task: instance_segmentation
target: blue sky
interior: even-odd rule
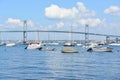
[[[70,27],[72,24],[74,32],[75,31],[84,31],[84,28],[85,24],[88,24],[90,28],[89,31],[94,33],[107,34],[120,35],[119,31],[120,27],[120,22],[119,24],[120,18],[120,1],[118,0],[0,0],[0,30],[22,30],[22,22],[25,20],[29,21],[28,22],[28,29],[32,29],[53,30],[70,30]],[[5,35],[10,37],[10,39],[19,36],[14,35],[11,33],[7,34],[3,34]],[[40,34],[47,36],[47,34]],[[46,39],[47,37],[46,38],[42,37],[42,39]],[[52,36],[54,35],[52,34],[51,34]],[[80,37],[83,38],[83,37],[84,36]],[[77,38],[78,34],[76,37]]]

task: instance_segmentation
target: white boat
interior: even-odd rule
[[[25,49],[33,50],[36,49],[40,49],[38,50],[42,49],[41,44],[40,42],[30,42],[26,48]]]
[[[51,45],[56,46],[60,44],[58,43],[44,43],[44,45]]]
[[[4,45],[6,43],[0,42],[0,46]]]
[[[110,43],[112,44],[108,44],[111,46],[120,46],[120,43]]]
[[[13,42],[10,42],[6,43],[7,48],[8,47],[11,47],[16,45],[17,44]]]
[[[86,51],[91,52],[112,52],[112,48],[104,47],[96,47],[94,48],[90,48]]]
[[[60,51],[63,53],[77,53],[79,52],[75,49],[71,47],[65,47]]]
[[[75,46],[74,43],[70,42],[66,42],[65,44],[64,42],[64,46]]]
[[[82,44],[78,43],[79,44],[75,44],[78,46],[82,46]]]
[[[27,47],[24,49],[27,49],[32,50],[37,49],[41,50],[42,48],[41,44],[42,44],[39,40],[39,32],[37,32],[37,41],[35,42],[29,42]]]
[[[59,43],[55,42],[54,42],[51,44],[56,46],[60,44]]]
[[[65,42],[64,45],[65,46],[75,46],[73,39],[73,36],[71,32],[72,32],[72,25],[71,28],[69,35],[69,41]]]
[[[90,43],[86,45],[81,46],[84,48],[94,48],[98,46],[98,44],[96,43]]]
[[[55,48],[50,48],[46,47],[48,48],[42,48],[43,51],[55,51]]]

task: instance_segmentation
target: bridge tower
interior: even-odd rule
[[[27,39],[27,31],[26,33],[27,29],[27,21],[25,20],[23,24],[23,43],[26,43]]]
[[[89,41],[89,27],[87,23],[85,26],[85,46],[87,46],[87,44]]]
[[[106,36],[106,44],[109,44],[110,42],[110,37],[108,36]]]
[[[116,43],[119,43],[119,38],[116,38]]]

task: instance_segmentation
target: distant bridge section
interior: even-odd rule
[[[116,35],[101,34],[91,33],[82,32],[78,32],[72,31],[73,32],[69,31],[59,31],[49,30],[51,31],[45,30],[29,30],[25,31],[21,30],[22,31],[17,30],[15,31],[0,31],[1,33],[12,32],[23,32],[21,33],[26,32],[45,32],[58,33],[68,33],[81,34],[86,34],[91,35],[104,36],[115,37],[120,38],[120,36]]]

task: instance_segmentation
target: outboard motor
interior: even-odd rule
[[[90,48],[86,51],[91,52],[94,50],[91,48]]]

